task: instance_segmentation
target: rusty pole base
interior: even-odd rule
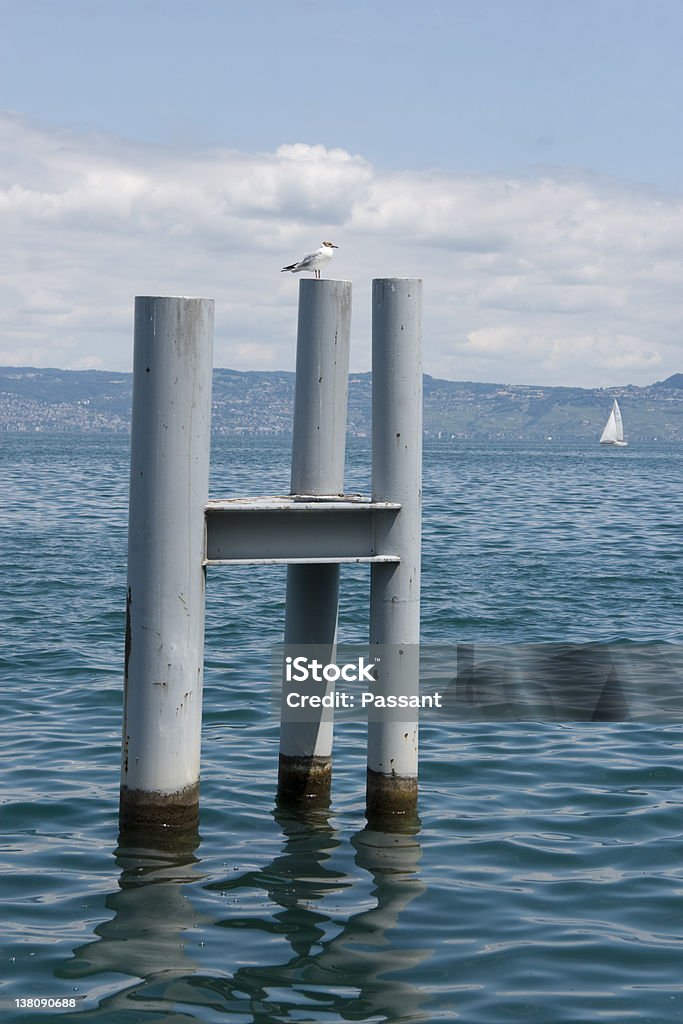
[[[366,805],[366,817],[370,827],[379,827],[390,823],[409,822],[417,821],[418,787],[418,780],[416,776],[401,776],[394,774],[389,775],[368,769],[367,774]]]
[[[121,831],[126,833],[143,831],[158,832],[176,832],[197,830],[199,818],[199,782],[171,794],[130,789],[124,785],[120,789],[120,813],[119,822]]]
[[[297,803],[310,807],[324,807],[329,805],[331,792],[332,764],[332,757],[308,756],[294,756],[279,754],[278,803]]]

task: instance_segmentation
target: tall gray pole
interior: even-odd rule
[[[397,501],[402,506],[390,529],[391,546],[400,556],[400,563],[373,563],[371,572],[370,655],[380,655],[376,694],[419,697],[419,668],[422,448],[421,281],[413,279],[379,279],[373,281],[372,380],[372,455],[373,501]],[[376,709],[368,717],[368,748],[367,815],[370,822],[388,815],[415,813],[417,804],[418,744],[418,711]]]
[[[198,813],[205,601],[204,540],[204,511],[208,497],[214,300],[204,298],[138,297],[135,304],[134,372],[130,488],[124,714],[120,814],[122,828],[160,825],[186,828],[196,824]]]
[[[313,280],[300,281],[292,460],[291,493],[295,495],[328,496],[343,494],[346,432],[352,286],[349,281]],[[308,804],[329,802],[332,758],[333,710],[327,708],[299,710],[290,708],[287,695],[303,688],[301,683],[288,683],[283,677],[278,794],[280,799],[305,798]],[[296,658],[298,652],[326,663],[334,661],[338,604],[339,566],[332,564],[296,564],[288,566],[285,629],[285,653]],[[333,691],[333,683],[328,683],[325,693]]]

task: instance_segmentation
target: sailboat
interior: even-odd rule
[[[607,422],[600,438],[600,444],[611,445],[622,447],[628,446],[624,438],[623,425],[621,413],[618,403],[615,399]]]

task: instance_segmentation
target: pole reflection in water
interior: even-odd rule
[[[138,1000],[143,1000],[146,1009],[165,1008],[176,998],[171,986],[178,979],[184,979],[199,968],[185,954],[184,933],[208,922],[206,916],[198,912],[186,894],[187,884],[201,879],[195,852],[199,844],[199,835],[195,832],[169,837],[155,836],[157,847],[143,846],[140,838],[135,846],[133,836],[119,836],[120,845],[115,852],[116,864],[121,870],[118,890],[107,897],[106,906],[114,912],[114,917],[98,926],[95,931],[99,938],[75,949],[73,958],[62,965],[56,973],[63,978],[90,980],[91,984],[82,986],[86,1006],[93,1002],[100,1007],[93,1012],[98,1016],[105,1010],[131,1009]],[[90,1015],[87,1010],[78,1016],[85,1021]]]
[[[355,852],[353,873],[333,866],[332,858],[343,842],[324,809],[303,814],[274,813],[285,837],[282,853],[261,869],[202,884],[201,914],[195,906],[187,884],[202,879],[193,849],[157,851],[120,847],[116,855],[122,870],[119,891],[106,899],[116,916],[96,929],[99,940],[80,947],[60,972],[61,977],[90,979],[96,1009],[79,1014],[85,1021],[123,1010],[135,1011],[134,1021],[159,1020],[159,1013],[173,1014],[173,1021],[214,1020],[216,1012],[232,1020],[263,1024],[293,1018],[299,1021],[416,1021],[429,1019],[421,1006],[430,996],[407,980],[413,967],[432,954],[430,949],[416,949],[391,937],[406,906],[426,889],[416,873],[421,853],[416,825],[392,832],[363,829],[350,838]],[[187,931],[201,925],[209,958],[186,956]],[[218,906],[211,922],[205,913],[214,898]],[[226,896],[232,901],[226,916]]]
[[[359,878],[337,873],[324,865],[340,841],[328,820],[325,811],[303,817],[275,813],[286,838],[283,854],[262,871],[211,886],[234,891],[257,886],[265,889],[272,903],[280,907],[266,926],[271,934],[285,937],[291,953],[287,960],[263,962],[236,969],[229,984],[230,999],[239,991],[244,1009],[246,996],[254,1020],[280,1020],[282,1012],[295,1010],[323,1014],[323,1020],[420,1020],[419,1004],[427,995],[401,978],[415,965],[430,955],[431,951],[393,946],[388,932],[395,927],[404,908],[426,889],[416,875],[421,851],[415,833],[386,833],[365,829],[352,837],[357,868],[371,873],[374,885],[371,896],[375,904],[345,918],[337,911],[325,911],[324,900],[334,903],[340,891],[359,884]],[[254,919],[236,916],[217,922],[225,928],[243,930],[258,927]],[[301,1019],[320,1020],[316,1015]]]

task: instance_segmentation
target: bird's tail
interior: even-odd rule
[[[293,271],[297,265],[296,263],[289,266],[282,268],[281,272],[289,271]]]

